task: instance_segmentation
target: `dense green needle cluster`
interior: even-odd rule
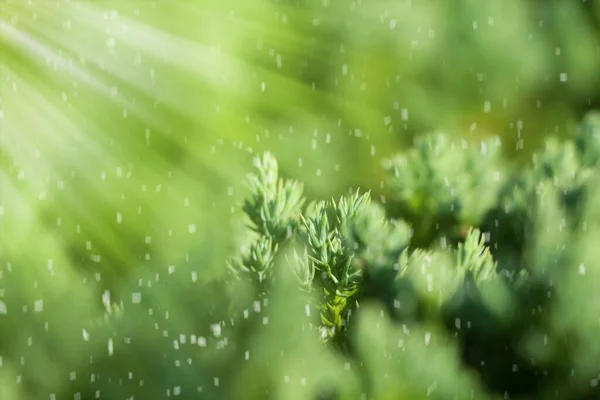
[[[238,278],[247,277],[260,285],[273,276],[277,254],[287,242],[292,246],[286,257],[288,263],[302,289],[309,293],[318,292],[322,299],[315,306],[320,311],[323,336],[328,339],[346,334],[349,317],[375,283],[375,279],[386,276],[386,282],[378,283],[393,287],[397,281],[406,280],[417,289],[419,300],[429,300],[438,307],[468,279],[478,282],[496,277],[496,265],[484,243],[484,237],[478,229],[469,229],[463,242],[456,250],[439,252],[408,248],[412,232],[407,222],[388,219],[382,206],[371,201],[369,193],[357,193],[334,200],[311,202],[303,209],[304,200],[301,183],[279,178],[276,161],[270,153],[254,160],[257,172],[248,177],[252,197],[244,203],[244,209],[250,221],[250,229],[258,234],[245,253],[230,262],[231,270]],[[468,173],[473,170],[469,165],[488,158],[472,151],[456,156],[443,135],[421,138],[406,158],[399,156],[394,161],[392,184],[406,203],[415,205],[414,199],[427,199],[429,203],[424,209],[412,208],[415,214],[442,215],[441,209],[461,215],[472,194],[469,189],[477,186],[482,177],[478,174],[471,178]],[[458,191],[464,195],[457,200],[446,175],[445,180],[438,180],[442,173],[453,173],[456,178]],[[411,160],[410,169],[401,165],[407,160]],[[431,192],[442,193],[436,198],[430,197]],[[268,287],[262,285],[263,295],[267,295]],[[481,190],[497,186],[494,182]],[[453,171],[446,168],[451,165],[456,167]],[[377,288],[385,292],[391,289]]]
[[[479,220],[493,204],[496,199],[496,194],[503,182],[503,178],[498,159],[500,146],[499,138],[491,138],[475,144],[462,140],[457,143],[450,143],[448,136],[439,133],[420,137],[415,140],[414,147],[405,154],[399,155],[386,163],[386,168],[390,176],[389,183],[396,200],[406,218],[421,215],[428,215],[432,223],[441,219],[453,217],[462,223],[471,224]],[[425,228],[429,229],[433,226],[426,226]]]

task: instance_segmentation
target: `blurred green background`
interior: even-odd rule
[[[103,313],[101,294],[110,289],[111,301],[129,300],[125,283],[143,277],[183,273],[185,282],[210,281],[224,272],[224,258],[238,245],[241,220],[240,201],[246,193],[243,181],[254,155],[269,149],[277,157],[282,175],[303,181],[309,198],[326,199],[358,187],[372,191],[374,199],[386,201],[382,161],[410,145],[415,134],[438,130],[470,142],[498,134],[507,159],[522,162],[551,134],[563,135],[588,111],[600,103],[600,3],[593,1],[528,0],[386,1],[349,0],[97,1],[0,0],[0,358],[16,372],[3,372],[9,390],[21,374],[41,386],[69,380],[68,366],[86,359],[78,323]],[[167,290],[158,279],[153,291],[157,303],[165,305],[183,294]]]

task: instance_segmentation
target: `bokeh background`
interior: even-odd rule
[[[188,287],[220,277],[224,270],[224,260],[238,245],[245,174],[252,168],[252,157],[268,149],[277,157],[282,175],[304,181],[306,194],[315,200],[336,197],[359,187],[373,192],[373,198],[384,202],[389,195],[382,161],[411,145],[415,135],[436,130],[469,142],[498,134],[506,160],[516,163],[527,161],[548,135],[563,135],[600,101],[600,4],[594,1],[524,0],[451,1],[309,0],[138,1],[0,0],[0,380],[6,399],[24,399],[36,390],[60,392],[61,385],[77,379],[69,374],[96,350],[84,349],[81,323],[102,315],[104,302],[130,302],[131,287],[142,286],[142,278],[157,277],[150,293],[157,306],[179,310],[182,324],[189,321],[191,299],[183,289],[173,290],[169,280]]]

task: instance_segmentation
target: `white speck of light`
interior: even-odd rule
[[[196,282],[197,280],[197,273],[196,271],[192,271],[191,274],[191,276],[192,282]]]
[[[568,80],[567,73],[561,73],[560,76],[560,81],[562,82],[566,82]]]
[[[407,121],[409,117],[408,112],[408,110],[406,109],[402,109],[401,112],[401,118],[403,121]]]
[[[36,300],[34,303],[34,311],[37,312],[42,312],[43,310],[43,301],[41,298],[40,300]]]
[[[142,296],[140,292],[134,292],[136,293],[132,293],[132,303],[135,304],[139,304],[141,301],[141,296]]]
[[[111,337],[108,341],[108,352],[109,356],[112,356],[113,354],[113,341]]]
[[[1,300],[0,301],[0,314],[7,314],[7,308],[5,303]]]
[[[430,332],[426,332],[425,335],[425,344],[428,345],[430,341],[431,336]]]
[[[84,329],[83,328],[82,333],[84,341],[89,341],[89,333]]]
[[[307,317],[310,317],[310,306],[311,305],[307,304],[305,306],[305,313]]]
[[[558,56],[561,54],[561,48],[559,47],[558,46],[555,50],[555,55]]]
[[[389,27],[390,29],[394,29],[395,28],[397,24],[397,20],[395,19],[391,19],[389,23]]]
[[[122,218],[122,214],[119,212],[118,211],[116,218],[118,224],[122,224],[123,219]]]
[[[206,338],[204,337],[198,337],[197,342],[199,347],[206,347]]]
[[[102,302],[105,307],[108,307],[110,304],[110,293],[107,289],[102,295]]]
[[[476,30],[478,25],[477,21],[473,21],[472,25],[474,30]]]
[[[215,337],[219,337],[221,334],[221,328],[220,324],[213,324],[212,326],[211,324],[211,329]]]
[[[429,397],[436,389],[438,384],[437,381],[434,381],[427,389],[427,396]]]
[[[484,112],[487,113],[491,111],[491,102],[489,101],[485,101],[484,104]]]
[[[249,351],[245,351],[245,360],[249,360]]]
[[[266,89],[266,84],[263,80],[263,82],[261,82],[261,92],[263,92],[264,93]]]
[[[188,228],[189,232],[190,233],[194,233],[196,232],[196,228],[195,224],[189,224]]]
[[[580,275],[585,275],[586,272],[584,264],[580,264],[578,268],[578,271]]]

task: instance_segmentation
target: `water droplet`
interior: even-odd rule
[[[491,110],[491,103],[489,100],[484,102],[484,111],[485,113],[489,113]]]
[[[402,109],[401,112],[401,118],[403,121],[407,121],[409,117],[408,110],[406,109]]]
[[[134,292],[136,293],[132,293],[132,303],[135,304],[139,304],[141,301],[141,296],[142,296],[140,292]]]

